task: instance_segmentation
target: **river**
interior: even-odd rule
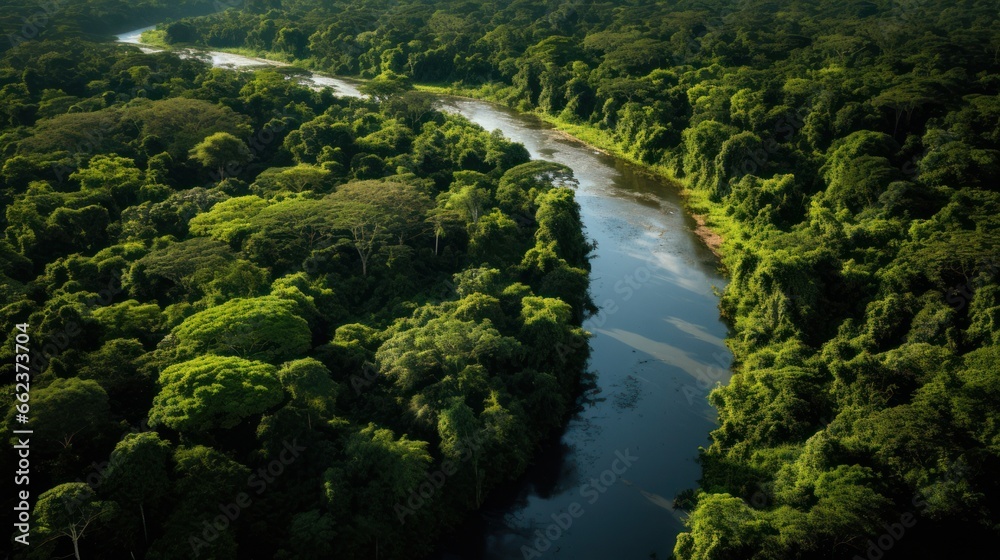
[[[696,486],[701,471],[696,462],[699,447],[709,444],[708,434],[716,426],[715,413],[705,399],[711,386],[728,381],[731,355],[723,343],[727,328],[720,320],[715,289],[725,287],[716,258],[693,233],[694,220],[684,212],[676,186],[647,176],[634,167],[564,135],[537,119],[487,102],[441,96],[439,107],[462,115],[489,130],[498,129],[527,148],[533,158],[551,160],[571,167],[579,184],[576,194],[587,236],[598,243],[592,259],[591,295],[601,311],[585,321],[584,328],[593,334],[589,369],[594,375],[564,433],[538,454],[534,464],[521,478],[492,492],[484,506],[456,531],[443,537],[433,560],[523,559],[527,558],[636,560],[669,558],[678,532],[683,531],[682,514],[670,508],[677,492]],[[217,66],[244,68],[278,63],[219,52],[200,52]],[[313,87],[332,87],[339,95],[361,95],[350,81],[313,74],[308,80]],[[119,41],[137,44],[143,28],[119,36]]]

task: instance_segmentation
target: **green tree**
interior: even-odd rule
[[[107,485],[111,494],[119,504],[138,508],[142,522],[144,538],[148,541],[148,531],[146,515],[146,508],[157,504],[170,491],[169,462],[172,455],[172,450],[169,442],[163,440],[154,432],[127,434],[116,446],[109,459],[110,465],[106,474]]]
[[[679,534],[673,553],[681,560],[732,560],[743,559],[751,551],[760,549],[768,536],[774,533],[774,529],[760,513],[752,509],[742,499],[726,494],[707,494],[700,497],[697,506],[685,523],[691,532]]]
[[[50,539],[65,537],[71,540],[75,559],[81,560],[80,543],[86,535],[87,531],[109,521],[113,516],[117,507],[115,503],[97,500],[93,489],[85,483],[66,483],[57,486],[41,494],[33,510],[35,520],[42,535],[50,535]]]
[[[578,184],[570,168],[558,163],[540,160],[521,164],[507,170],[500,179],[497,189],[496,198],[499,208],[510,215],[533,215],[536,209],[535,202],[540,194],[554,187],[574,187]]]
[[[105,435],[105,431],[110,427],[110,412],[108,394],[95,380],[74,378],[57,378],[46,386],[34,390],[31,396],[31,427],[41,443],[38,447],[39,457],[51,458],[57,455],[79,453],[90,448],[94,441]],[[8,426],[14,425],[14,408],[10,410],[7,421]]]
[[[283,364],[277,373],[278,377],[286,391],[291,395],[291,403],[308,411],[308,421],[311,427],[313,413],[321,420],[332,420],[335,415],[335,405],[339,391],[339,385],[332,380],[330,372],[322,363],[312,358],[305,358]]]
[[[455,398],[452,404],[440,412],[437,425],[437,431],[441,441],[439,445],[443,457],[457,465],[461,465],[466,459],[470,462],[469,466],[472,470],[474,483],[473,492],[473,502],[477,508],[481,505],[483,496],[485,472],[481,465],[484,455],[484,450],[482,441],[485,437],[481,421],[477,418],[474,411],[460,398]]]
[[[398,74],[391,70],[386,70],[358,88],[363,93],[370,96],[373,100],[379,103],[384,103],[401,95],[412,88],[409,78],[403,75]]]
[[[208,235],[215,239],[228,243],[238,243],[255,230],[252,219],[270,204],[269,202],[255,195],[231,198],[215,205],[208,211],[193,217],[189,222],[190,232],[195,235]]]
[[[479,220],[485,209],[489,207],[491,197],[489,188],[482,185],[482,181],[474,181],[468,182],[459,180],[456,173],[456,181],[445,204],[445,208],[459,212],[473,225],[478,224]],[[461,172],[467,174],[476,172]]]
[[[243,141],[228,132],[217,132],[206,137],[189,151],[189,157],[204,166],[215,171],[218,180],[225,179],[228,170],[234,170],[253,159],[253,154]]]
[[[162,425],[183,433],[196,433],[218,428],[232,428],[247,418],[265,411],[282,402],[285,397],[274,366],[241,358],[207,355],[167,367],[160,375],[161,392],[155,397],[149,417],[151,426]]]
[[[142,172],[135,166],[135,162],[131,159],[110,155],[99,154],[91,158],[86,166],[71,174],[68,178],[79,182],[82,189],[89,190],[105,189],[113,195],[115,199],[126,205],[137,200],[138,191],[143,179]]]
[[[381,537],[392,532],[400,522],[387,512],[396,512],[396,506],[405,502],[406,498],[425,480],[424,475],[431,462],[431,457],[427,450],[427,442],[413,440],[403,436],[397,439],[391,430],[370,424],[346,438],[344,453],[350,459],[340,466],[328,469],[324,475],[324,493],[329,508],[345,516],[356,532],[350,540],[356,542],[356,549],[350,553],[361,555],[378,554],[382,545],[388,547],[393,555],[401,553],[406,545]]]
[[[430,199],[413,186],[394,182],[361,181],[344,185],[327,198],[333,205],[337,227],[349,233],[362,265],[362,273],[367,277],[370,258],[386,241],[396,239],[400,245],[407,238],[419,233],[423,228],[425,213],[431,206]]]
[[[441,380],[446,376],[458,376],[467,366],[477,363],[487,363],[510,358],[519,345],[515,339],[501,335],[489,321],[478,323],[462,321],[449,317],[439,317],[430,320],[424,325],[401,331],[388,340],[378,349],[376,356],[381,372],[393,380],[402,391],[409,393]]]
[[[311,334],[307,322],[295,314],[296,303],[274,296],[264,296],[256,298],[236,298],[190,316],[172,330],[172,334],[176,341],[175,350],[178,356],[189,357],[212,353],[277,363],[300,356],[308,350],[311,342]]]
[[[338,535],[332,516],[315,509],[294,515],[289,527],[288,550],[279,552],[278,560],[284,560],[303,559],[308,560],[322,560],[332,556],[334,549],[333,543]]]
[[[162,526],[164,532],[151,546],[146,556],[152,560],[167,560],[175,558],[195,556],[231,560],[236,558],[237,544],[234,534],[239,530],[236,526],[216,533],[214,539],[206,540],[205,523],[212,523],[220,513],[219,504],[229,504],[241,492],[245,492],[251,475],[250,469],[219,451],[202,445],[178,446],[173,454],[174,475],[176,479],[172,494],[177,498],[169,516]],[[232,522],[239,525],[245,519],[241,516]]]

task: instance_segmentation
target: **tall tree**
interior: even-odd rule
[[[189,157],[206,167],[214,170],[219,181],[227,177],[227,171],[238,169],[253,159],[253,154],[244,142],[235,136],[227,132],[217,132],[206,137],[189,151]]]
[[[154,505],[166,495],[171,486],[168,462],[173,453],[169,442],[163,440],[154,432],[127,434],[116,446],[110,457],[110,465],[106,474],[107,482],[110,492],[123,507],[127,505],[138,508],[142,522],[144,539],[148,542],[149,536],[146,517],[146,506]]]
[[[61,484],[41,494],[33,510],[35,519],[41,533],[52,539],[63,537],[69,538],[72,542],[74,558],[81,560],[80,543],[90,529],[110,520],[117,507],[115,503],[97,500],[94,490],[86,483],[79,482]]]

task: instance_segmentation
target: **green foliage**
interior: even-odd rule
[[[526,148],[457,116],[435,111],[430,96],[409,90],[412,70],[443,71],[456,60],[464,67],[485,67],[483,56],[455,57],[470,21],[441,11],[432,25],[450,44],[430,56],[415,56],[411,47],[381,47],[366,72],[377,101],[341,99],[299,84],[296,68],[240,72],[208,67],[203,61],[79,39],[80,29],[101,33],[122,28],[139,15],[178,14],[159,1],[138,0],[128,12],[115,2],[90,0],[62,5],[31,40],[19,41],[0,56],[0,291],[5,324],[29,323],[32,342],[46,349],[32,357],[32,486],[52,489],[37,501],[31,558],[65,557],[171,559],[192,556],[235,559],[250,553],[274,558],[409,556],[427,550],[437,535],[482,501],[492,487],[525,471],[531,451],[563,424],[583,362],[556,363],[551,343],[585,336],[568,308],[586,296],[586,269],[555,266],[547,273],[570,270],[571,281],[517,268],[534,238],[539,194],[574,183],[568,170],[547,164],[528,165],[507,178],[502,194],[520,207],[505,214],[494,195],[505,172],[529,161]],[[329,37],[370,47],[372,37],[340,26],[351,18],[329,18],[318,36],[313,22],[259,20],[259,2],[208,17],[217,27],[205,34],[201,20],[173,21],[154,33],[158,40],[239,47],[244,40],[287,60],[312,54]],[[391,516],[442,460],[436,416],[461,401],[474,413],[482,441],[475,469],[466,469],[403,525]],[[579,240],[566,228],[581,227],[571,192],[547,203],[543,216],[553,243]],[[546,97],[583,115],[588,89],[579,68],[572,96],[547,76]],[[253,501],[212,538],[205,528],[244,494]],[[13,394],[15,330],[0,350],[0,368]],[[59,517],[54,494],[72,495],[79,518]],[[521,302],[537,293],[549,298],[523,325]],[[16,5],[5,21],[35,16]],[[323,58],[344,63],[348,52],[325,51]],[[527,347],[518,340],[522,329],[536,334]],[[554,44],[556,60],[573,52]],[[177,6],[211,8],[201,0]],[[488,261],[503,269],[479,270]]]
[[[163,244],[140,259],[132,266],[123,284],[131,296],[146,298],[166,295],[174,298],[188,294],[198,294],[215,276],[217,272],[233,265],[236,257],[226,244],[207,238],[193,238],[180,242]]]
[[[277,375],[282,385],[291,397],[293,404],[309,410],[326,419],[330,419],[334,417],[335,404],[339,390],[338,385],[331,379],[329,370],[320,362],[312,358],[307,358],[286,363],[278,370]]]
[[[151,426],[162,425],[180,432],[194,434],[217,428],[232,428],[249,417],[263,412],[284,400],[284,393],[273,366],[240,358],[207,355],[167,367],[161,374],[159,382],[161,390],[154,400],[150,415]]]
[[[742,499],[725,494],[708,494],[700,497],[697,508],[692,512],[688,522],[691,532],[679,535],[675,549],[675,553],[685,558],[704,560],[717,560],[747,558],[747,554],[754,550],[759,549],[767,536],[775,531],[763,516],[748,506]]]
[[[210,353],[235,356],[274,363],[279,363],[303,354],[309,347],[311,338],[308,325],[305,320],[294,314],[295,307],[293,302],[273,296],[265,296],[257,298],[236,298],[193,315],[172,330],[172,334],[176,341],[175,353],[182,358]]]
[[[127,434],[116,446],[109,459],[110,465],[106,474],[109,492],[123,508],[133,508],[138,511],[142,520],[144,536],[148,539],[148,524],[146,518],[146,508],[154,509],[171,489],[169,462],[173,453],[169,442],[163,440],[154,432]]]
[[[62,484],[41,493],[33,510],[40,538],[48,537],[52,539],[63,537],[69,538],[72,543],[74,554],[77,559],[81,558],[79,550],[80,541],[88,534],[86,529],[91,528],[91,533],[102,524],[108,523],[114,514],[116,507],[115,503],[98,500],[93,489],[85,483],[76,482]]]
[[[983,475],[996,465],[989,350],[997,344],[996,185],[1000,177],[996,90],[996,8],[985,1],[964,2],[959,17],[939,4],[838,2],[733,5],[714,1],[698,4],[637,2],[546,6],[539,2],[467,5],[403,2],[380,11],[360,1],[331,6],[282,1],[280,10],[192,22],[200,30],[245,29],[247,48],[288,52],[288,46],[271,44],[282,27],[313,31],[299,61],[337,73],[442,83],[574,126],[610,150],[682,180],[711,225],[726,233],[722,262],[731,276],[720,305],[733,330],[728,342],[737,359],[733,383],[712,393],[721,423],[704,458],[704,489],[674,552],[680,558],[849,558],[855,555],[921,493],[936,526],[906,536],[907,554],[935,550],[942,530],[965,542],[995,539],[995,485]],[[570,196],[561,191],[564,172],[538,161],[498,174],[488,151],[429,118],[400,98],[390,100],[414,131],[413,156],[403,167],[434,181],[440,209],[431,216],[437,257],[441,240],[483,268],[460,275],[456,308],[421,307],[431,319],[396,327],[378,353],[391,368],[420,430],[443,426],[450,442],[460,426],[481,426],[491,367],[444,367],[430,355],[407,354],[397,344],[407,333],[454,321],[498,321],[493,327],[537,349],[580,335],[565,327],[566,304],[575,318],[584,310],[588,247]],[[290,152],[300,161],[336,160],[344,177],[383,173],[380,162],[359,155],[355,135],[328,149],[297,140]],[[535,350],[533,369],[517,373],[522,383],[555,383],[549,352]],[[744,500],[756,485],[773,494],[776,502],[752,508]],[[966,461],[973,465],[954,481],[944,475]],[[521,286],[489,272],[515,270]],[[350,350],[355,363],[378,343]],[[446,223],[458,215],[469,226],[464,233]],[[525,410],[540,406],[538,394],[519,403]],[[490,177],[488,184],[461,173],[464,169]]]
[[[384,103],[402,94],[412,87],[409,78],[403,75],[398,74],[391,69],[383,72],[376,76],[359,88],[362,93],[370,96],[375,102]]]
[[[509,214],[533,214],[536,209],[536,201],[541,193],[553,186],[572,186],[576,183],[571,170],[560,164],[544,161],[533,161],[508,169],[500,179],[496,194],[498,205],[503,211]]]
[[[391,379],[405,392],[411,392],[450,376],[458,376],[473,363],[488,365],[498,360],[509,359],[518,347],[518,342],[511,338],[502,336],[488,320],[478,323],[445,317],[430,319],[425,325],[401,331],[383,344],[376,355],[382,373]]]
[[[114,3],[97,0],[62,6],[33,39],[20,42],[0,60],[0,195],[3,206],[3,317],[32,324],[32,339],[60,346],[35,372],[32,419],[48,440],[38,445],[31,481],[42,489],[80,478],[94,465],[110,464],[99,497],[117,500],[104,522],[71,539],[57,538],[58,530],[40,525],[36,558],[58,556],[176,558],[192,554],[192,535],[204,535],[203,522],[252,485],[297,436],[317,458],[301,461],[228,529],[198,551],[202,557],[234,558],[250,549],[271,557],[404,555],[427,543],[471,502],[465,485],[446,491],[435,512],[402,529],[383,515],[421,481],[436,434],[429,428],[392,449],[413,467],[386,470],[385,478],[368,488],[372,472],[392,462],[370,461],[339,492],[332,508],[320,499],[324,471],[366,455],[370,448],[341,439],[376,419],[379,442],[383,430],[406,431],[410,422],[398,396],[376,387],[365,364],[421,302],[453,299],[444,281],[468,267],[468,236],[457,212],[444,208],[432,215],[434,196],[452,184],[491,191],[477,212],[490,214],[496,178],[528,158],[525,148],[458,118],[435,111],[425,95],[406,91],[408,67],[432,67],[453,54],[411,61],[403,49],[386,48],[377,60],[381,103],[349,102],[299,86],[289,70],[241,73],[209,68],[197,60],[80,41],[78,29],[104,32],[142,14],[178,13],[143,0],[127,13]],[[551,394],[521,406],[503,395],[496,399],[496,430],[523,435],[537,416],[556,429],[570,388],[553,385],[549,373],[520,374],[515,357],[489,363],[496,377],[515,372],[523,388],[546,382]],[[158,32],[161,39],[235,45],[244,37],[287,58],[309,54],[311,23],[262,23],[247,34],[229,31],[204,34],[192,22],[178,22]],[[450,311],[459,321],[516,327],[521,296],[531,291],[510,272],[493,281],[496,293],[515,283],[502,305],[496,297],[477,293]],[[523,455],[543,434],[510,439],[504,452],[523,459],[482,466],[480,492],[524,466]],[[479,363],[462,375],[471,403],[487,398]],[[216,21],[252,21],[258,5],[213,16]],[[126,423],[139,426],[148,415],[159,433],[120,436]],[[434,24],[438,30],[461,29],[462,23],[441,15]],[[211,445],[178,448],[171,458],[168,438]],[[391,180],[343,186],[348,178],[380,179]],[[10,17],[34,17],[16,5]],[[14,360],[4,358],[2,369],[12,374]],[[215,186],[197,186],[209,174]],[[258,527],[277,527],[273,537]],[[357,266],[359,247],[367,262]]]
[[[31,420],[33,433],[37,434],[41,444],[36,447],[40,459],[50,460],[58,458],[65,460],[78,453],[77,449],[86,448],[90,442],[105,435],[110,423],[110,411],[107,393],[95,380],[74,378],[57,378],[44,387],[35,389],[32,394]],[[8,414],[6,426],[14,426],[14,411],[13,406]]]
[[[226,176],[227,168],[238,168],[252,159],[252,154],[246,144],[234,135],[226,132],[218,132],[206,137],[189,151],[189,157],[207,168],[215,170],[220,180]]]
[[[388,512],[394,512],[394,506],[404,501],[411,491],[425,480],[424,475],[431,462],[426,442],[410,440],[405,435],[397,439],[391,430],[370,424],[347,437],[344,446],[345,456],[352,458],[341,466],[328,469],[324,474],[323,492],[327,507],[342,516],[349,525],[351,537],[338,545],[342,554],[360,555],[378,548],[394,555],[402,554],[403,544],[380,537],[400,522]]]
[[[406,238],[414,236],[423,224],[421,219],[430,205],[430,199],[413,186],[401,183],[366,181],[350,183],[341,187],[328,198],[335,216],[335,227],[348,232],[361,262],[362,274],[367,276],[369,259],[382,245],[395,240],[402,244]]]
[[[193,217],[189,223],[191,233],[195,235],[207,235],[215,239],[228,243],[240,243],[246,236],[255,231],[253,218],[269,205],[267,201],[255,195],[230,198],[215,205],[208,211]]]

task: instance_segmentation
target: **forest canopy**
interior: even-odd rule
[[[538,114],[598,145],[684,184],[691,204],[726,241],[718,249],[730,279],[720,307],[732,330],[727,342],[735,357],[732,382],[710,394],[720,423],[702,457],[701,487],[677,501],[691,513],[674,553],[681,559],[854,558],[886,553],[879,538],[904,515],[915,515],[921,528],[891,542],[894,554],[925,557],[996,540],[998,513],[996,424],[998,272],[997,218],[1000,202],[1000,25],[994,2],[787,1],[566,2],[523,0],[503,3],[346,1],[332,4],[284,0],[191,20],[185,40],[215,47],[238,47],[339,74],[370,78],[394,76],[500,102]],[[530,201],[506,188],[531,183],[513,178],[496,191],[501,209],[530,208]]]
[[[718,250],[729,279],[719,309],[729,325],[734,379],[709,395],[720,422],[701,458],[701,485],[675,500],[690,516],[673,553],[681,560],[882,557],[932,558],[989,549],[998,538],[1000,275],[1000,24],[995,1],[651,1],[253,0],[209,16],[170,20],[147,36],[165,46],[239,49],[315,69],[365,79],[373,101],[347,101],[294,85],[284,69],[239,74],[161,53],[81,40],[85,22],[125,3],[90,0],[17,41],[29,4],[2,15],[6,40],[0,60],[0,199],[3,205],[2,325],[30,322],[38,340],[67,340],[35,373],[36,416],[50,446],[37,448],[42,474],[38,532],[49,543],[39,557],[113,542],[107,557],[173,558],[190,552],[191,531],[249,483],[246,478],[296,442],[306,450],[243,519],[199,550],[223,559],[249,549],[274,558],[409,557],[426,549],[434,533],[480,503],[485,491],[524,468],[542,428],[558,429],[587,356],[575,352],[566,364],[555,345],[582,348],[589,247],[582,236],[568,170],[529,160],[524,147],[433,109],[414,83],[485,98],[529,111],[684,186],[689,203],[725,240]],[[430,468],[463,454],[471,433],[484,437],[447,492],[399,523],[385,517]],[[112,453],[123,462],[96,491],[73,481]],[[0,370],[13,376],[12,338],[0,350]],[[198,376],[218,371],[216,384],[197,392]],[[80,505],[71,519],[54,505],[65,498]],[[155,432],[127,434],[150,414]],[[135,472],[148,472],[149,492],[134,488]],[[273,140],[254,145],[251,135],[264,129]],[[263,309],[277,320],[255,331]],[[94,519],[86,532],[69,532],[84,519]],[[236,371],[254,383],[234,383]]]
[[[587,358],[586,333],[579,327],[586,311],[590,245],[584,237],[569,169],[549,166],[533,172],[525,148],[459,117],[434,111],[422,94],[397,92],[378,100],[348,99],[300,86],[284,70],[230,71],[167,53],[142,53],[137,47],[85,41],[70,29],[18,43],[0,55],[0,255],[0,324],[13,326],[2,334],[4,430],[16,429],[14,381],[31,386],[33,520],[29,547],[15,546],[16,558],[233,558],[250,554],[276,558],[403,557],[429,550],[438,535],[480,504],[490,489],[522,473],[541,442],[565,423]],[[457,465],[447,487],[419,508],[405,504],[444,462]],[[244,494],[253,500],[226,528],[205,533],[223,505]],[[26,366],[15,356],[21,328],[25,324],[35,360]],[[17,465],[16,440],[4,439],[3,467]],[[543,270],[525,255],[536,249],[550,255]],[[462,459],[473,445],[479,451],[471,462]]]

